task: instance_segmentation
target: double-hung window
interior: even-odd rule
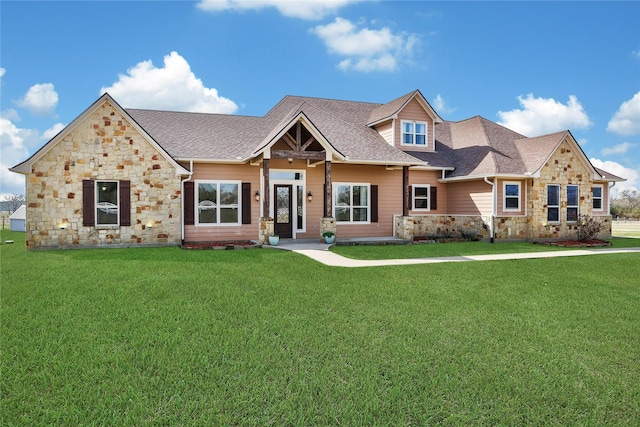
[[[197,185],[196,224],[201,225],[230,224],[233,225],[240,224],[240,182],[229,182],[199,181]]]
[[[520,211],[520,183],[516,182],[505,182],[503,188],[503,211]]]
[[[402,144],[406,145],[427,146],[427,123],[423,122],[413,121],[401,121],[402,133]]]
[[[418,184],[412,186],[413,192],[413,210],[421,210],[425,211],[430,210],[430,185],[425,185]]]
[[[120,216],[119,189],[118,181],[95,181],[95,225],[98,226],[112,225],[116,226],[119,225],[119,220]]]
[[[334,186],[334,216],[337,222],[350,223],[365,223],[370,221],[370,188],[369,184],[360,184],[336,183]]]
[[[579,206],[579,187],[576,185],[567,185],[567,222],[578,222]]]
[[[603,187],[600,185],[596,185],[591,188],[592,192],[592,201],[593,211],[603,211],[604,207],[603,202]]]
[[[552,223],[556,223],[560,222],[560,185],[552,184],[547,186],[547,221]]]

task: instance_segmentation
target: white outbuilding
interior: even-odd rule
[[[26,222],[26,205],[21,205],[17,210],[10,215],[9,220],[10,231],[20,231],[24,232],[26,230],[25,226]]]

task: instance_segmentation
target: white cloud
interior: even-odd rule
[[[65,125],[61,123],[57,123],[43,133],[41,137],[42,140],[48,141],[58,134],[66,125]]]
[[[201,0],[197,7],[202,10],[215,13],[229,10],[242,12],[252,10],[258,11],[267,8],[276,8],[283,16],[311,20],[318,20],[335,13],[339,9],[349,4],[361,0],[307,0],[303,1],[279,0]]]
[[[612,147],[607,147],[602,149],[602,155],[606,156],[613,155],[621,155],[626,153],[630,149],[637,146],[639,144],[627,142],[623,142]]]
[[[497,114],[501,120],[499,123],[504,126],[529,137],[533,137],[564,130],[583,129],[588,128],[591,124],[590,120],[576,96],[570,95],[567,104],[563,104],[552,98],[535,98],[531,93],[525,98],[518,96],[518,100],[523,108],[504,112],[500,110]]]
[[[6,73],[6,69],[1,67],[0,68],[0,78]]]
[[[455,109],[448,106],[446,103],[445,99],[439,94],[438,93],[436,97],[433,101],[433,105],[437,113],[450,113],[454,111]]]
[[[343,70],[352,70],[364,72],[381,71],[396,71],[401,61],[410,59],[419,41],[417,36],[405,33],[394,33],[387,27],[377,30],[366,28],[358,29],[355,24],[346,19],[338,17],[332,23],[315,27],[311,31],[323,40],[330,53],[336,54],[347,58],[341,61],[337,67]]]
[[[30,87],[25,96],[17,102],[18,106],[28,109],[33,115],[43,116],[52,115],[58,103],[58,95],[52,83],[45,83],[43,84],[36,84]]]
[[[622,135],[631,135],[640,134],[640,90],[629,100],[622,103],[620,107],[608,124],[607,130],[614,133]]]
[[[640,174],[638,170],[625,167],[619,163],[612,161],[604,161],[591,157],[590,162],[596,167],[627,180],[623,182],[617,182],[612,191],[613,195],[614,195],[625,190],[638,190],[640,187]]]
[[[25,160],[29,154],[29,148],[38,146],[41,142],[37,131],[29,129],[22,129],[17,127],[8,119],[4,117],[0,117],[0,150],[2,154],[0,161],[0,193],[7,194],[25,194],[25,182],[23,176],[9,171],[8,169]]]
[[[100,92],[107,92],[117,100],[123,107],[130,108],[157,109],[193,112],[216,113],[234,113],[238,108],[236,104],[229,99],[219,96],[216,89],[205,87],[201,79],[197,78],[191,70],[187,61],[175,51],[164,57],[164,68],[155,68],[150,60],[140,62],[128,70],[126,75],[119,75],[119,80],[109,87],[103,87]]]

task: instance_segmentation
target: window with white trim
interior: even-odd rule
[[[112,225],[119,225],[119,204],[119,185],[118,181],[95,181],[95,207],[96,211],[95,222],[95,226]]]
[[[591,188],[592,194],[592,202],[593,210],[596,211],[603,211],[604,209],[603,198],[603,186],[601,185],[595,185]]]
[[[426,211],[430,210],[430,185],[422,184],[416,184],[412,186],[413,210],[422,211]]]
[[[503,211],[520,211],[520,182],[505,182],[503,186]]]
[[[560,186],[555,184],[547,185],[547,221],[552,223],[556,223],[560,222]]]
[[[366,223],[370,222],[370,184],[364,184],[336,183],[333,188],[334,200],[334,216],[337,222],[348,223]]]
[[[577,222],[579,213],[579,186],[575,185],[567,185],[567,222]]]
[[[232,181],[227,182],[207,181],[197,181],[197,202],[195,207],[196,213],[196,224],[201,225],[236,225],[240,224],[240,182]]]
[[[402,131],[401,140],[402,145],[408,145],[427,146],[427,122],[409,121],[401,120],[401,127]]]

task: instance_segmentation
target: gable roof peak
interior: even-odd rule
[[[436,112],[419,90],[416,89],[408,93],[387,103],[383,104],[372,110],[367,123],[367,126],[373,126],[380,123],[397,117],[399,113],[411,100],[416,99],[421,104],[424,109],[433,119],[435,123],[440,123],[444,121]]]

